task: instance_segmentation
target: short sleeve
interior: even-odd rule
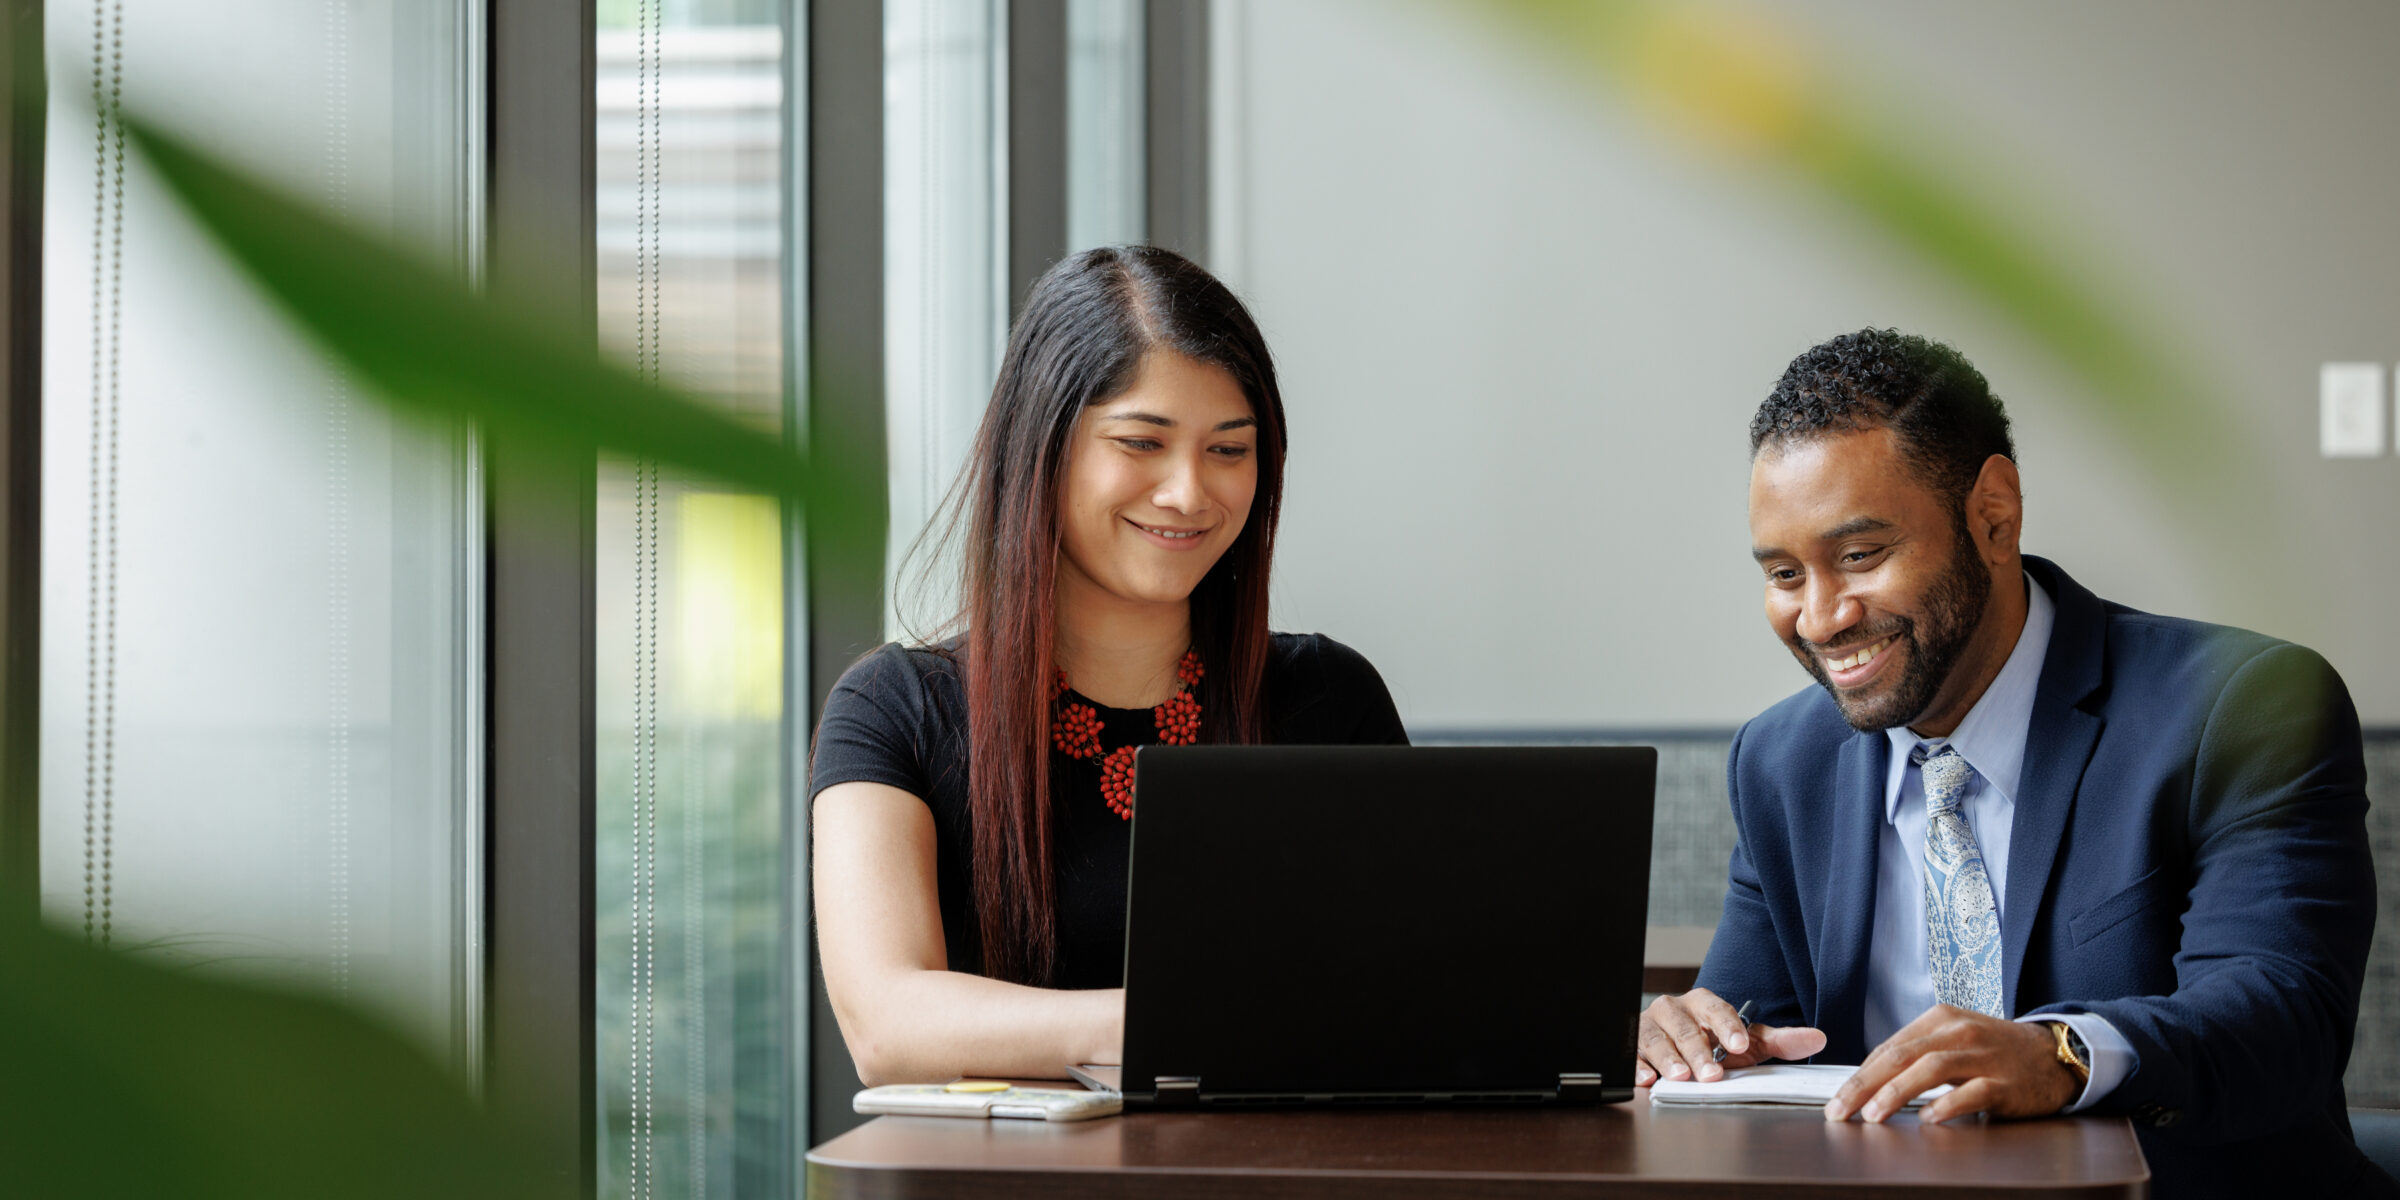
[[[1281,700],[1290,706],[1284,719],[1276,721],[1283,744],[1360,745],[1407,745],[1409,739],[1388,689],[1375,667],[1359,652],[1331,638],[1318,634],[1294,638],[1288,650],[1292,679]]]
[[[1409,740],[1394,701],[1378,670],[1359,652],[1330,638],[1321,638],[1328,690],[1352,715],[1350,744],[1376,744],[1407,745]]]
[[[926,761],[933,717],[928,690],[908,652],[896,644],[886,644],[846,671],[827,698],[817,731],[808,784],[810,800],[828,787],[851,782],[873,782],[895,787],[923,799],[930,794],[930,776]]]

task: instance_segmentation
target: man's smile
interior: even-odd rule
[[[1837,687],[1848,689],[1864,683],[1877,674],[1888,657],[1887,651],[1899,641],[1899,635],[1893,634],[1839,658],[1819,657],[1829,679]]]

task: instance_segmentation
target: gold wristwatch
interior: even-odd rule
[[[2081,1083],[2088,1085],[2091,1077],[2088,1050],[2083,1040],[2067,1023],[2060,1021],[2043,1022],[2051,1029],[2055,1040],[2057,1060],[2077,1076]]]

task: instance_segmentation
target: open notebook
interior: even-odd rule
[[[1728,1070],[1724,1079],[1714,1082],[1663,1079],[1650,1087],[1653,1105],[1791,1105],[1823,1107],[1857,1068],[1850,1066],[1778,1063]],[[1914,1109],[1951,1090],[1949,1085],[1941,1085],[1912,1100],[1907,1107]]]

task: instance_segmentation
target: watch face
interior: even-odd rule
[[[2072,1026],[2062,1022],[2060,1026],[2064,1029],[2068,1049],[2078,1062],[2088,1068],[2090,1056],[2086,1043]]]

